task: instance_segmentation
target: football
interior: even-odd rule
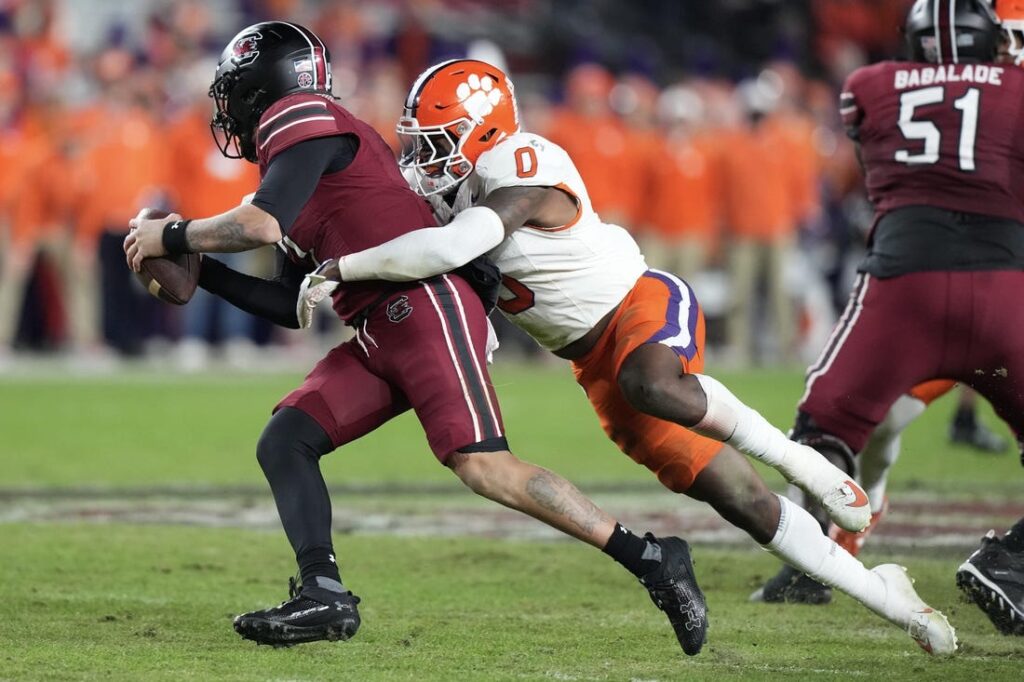
[[[183,305],[189,301],[197,288],[201,258],[199,254],[182,254],[175,256],[147,258],[142,261],[140,271],[135,274],[150,294],[164,301],[177,305]],[[149,208],[141,210],[137,217],[144,219],[157,219],[167,217],[169,213]]]

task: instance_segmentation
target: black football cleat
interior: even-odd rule
[[[832,598],[832,589],[787,564],[783,564],[781,570],[750,596],[751,601],[770,603],[799,603],[816,605],[829,604]]]
[[[1000,633],[1006,635],[1024,636],[1024,553],[1010,551],[991,530],[983,537],[981,546],[959,568],[956,574],[957,585],[969,601],[983,610]]]
[[[998,434],[980,422],[970,425],[959,425],[954,422],[950,426],[949,439],[951,443],[965,445],[983,453],[1000,454],[1006,452],[1009,446],[1009,440]]]
[[[653,602],[658,608],[666,613],[684,652],[690,656],[698,655],[706,640],[708,627],[706,601],[694,575],[688,543],[677,537],[655,538],[650,532],[644,536],[649,541],[655,543],[661,548],[661,563],[657,568],[640,578],[640,582],[646,587]]]
[[[360,599],[350,592],[339,592],[311,586],[299,586],[293,577],[289,582],[289,599],[278,606],[237,616],[234,620],[234,629],[245,639],[277,647],[285,647],[307,642],[348,640],[355,635],[361,623],[357,608]]]

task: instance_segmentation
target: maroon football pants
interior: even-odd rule
[[[881,280],[863,273],[858,279],[847,307],[818,361],[808,369],[805,393],[798,408],[810,416],[822,431],[838,438],[858,453],[895,400],[919,383],[932,379],[953,379],[972,386],[992,403],[996,411],[1020,437],[1024,434],[1024,271],[949,272],[920,272]]]
[[[357,328],[357,337],[331,350],[311,371],[302,385],[284,398],[276,408],[290,406],[302,410],[314,418],[338,447],[365,435],[411,407],[419,419],[435,456],[443,463],[452,452],[474,444],[504,438],[502,419],[486,365],[487,318],[479,299],[467,282],[451,274],[416,283],[378,304]]]

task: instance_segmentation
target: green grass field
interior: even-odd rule
[[[449,537],[345,536],[337,539],[345,579],[362,598],[363,627],[354,641],[275,650],[240,641],[229,626],[233,614],[281,600],[293,564],[280,531],[129,523],[39,522],[8,513],[0,527],[0,679],[479,680],[501,679],[620,680],[826,679],[830,678],[1020,680],[1024,669],[1024,640],[999,636],[976,607],[960,603],[951,576],[963,555],[865,553],[868,564],[896,560],[910,567],[923,597],[952,617],[964,645],[954,660],[934,660],[916,649],[909,638],[840,595],[830,607],[772,607],[747,603],[747,596],[777,565],[763,551],[699,545],[697,571],[709,599],[711,628],[706,650],[693,660],[682,655],[666,622],[638,585],[596,551],[573,543]],[[256,440],[273,403],[299,380],[294,376],[210,375],[192,378],[127,373],[104,379],[64,378],[0,379],[0,511],[13,509],[29,490],[39,504],[85,486],[115,492],[169,487],[183,489],[265,485],[253,455]],[[637,491],[654,478],[608,445],[568,370],[510,367],[494,373],[513,448],[522,456],[553,468],[587,488],[627,482]],[[894,496],[914,490],[934,490],[963,497],[1021,499],[1021,472],[1016,456],[984,456],[945,445],[945,425],[953,404],[946,398],[909,430],[892,486]],[[452,475],[434,461],[414,420],[407,416],[324,460],[330,485],[448,485],[459,495]],[[721,376],[742,397],[786,429],[802,386],[798,373],[769,372]],[[385,497],[373,505],[404,504],[400,497]]]

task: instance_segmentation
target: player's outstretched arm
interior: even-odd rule
[[[194,252],[232,253],[249,250],[278,242],[282,237],[282,232],[277,219],[265,210],[251,204],[243,204],[215,217],[191,221],[185,233],[185,242],[189,251]]]
[[[341,281],[384,280],[391,281],[415,281],[453,270],[494,248],[505,238],[504,227],[498,214],[488,207],[473,207],[459,213],[447,226],[425,228],[406,233],[381,245],[340,258],[330,275]]]
[[[183,220],[180,216],[174,215],[159,219],[133,219],[128,223],[131,230],[124,243],[128,263],[132,270],[139,272],[143,258],[199,252],[240,252],[275,243],[281,239],[281,230],[277,220],[274,216],[260,208],[249,204],[243,204],[215,217],[197,220]]]
[[[486,253],[498,245],[507,236],[531,220],[543,205],[550,191],[557,191],[547,187],[509,187],[496,190],[477,206],[461,211],[447,226],[422,229],[407,233],[381,245],[343,257],[339,260],[336,275],[340,281],[355,281],[381,279],[391,281],[414,281],[451,271]]]

